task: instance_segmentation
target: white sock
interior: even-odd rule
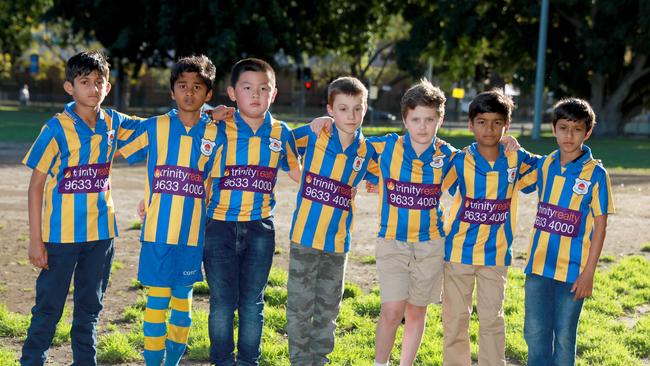
[[[374,362],[374,366],[388,366],[389,364],[388,360],[386,363],[380,363],[375,360]]]

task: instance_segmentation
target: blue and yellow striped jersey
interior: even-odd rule
[[[444,236],[444,208],[440,201],[441,192],[448,188],[443,186],[443,179],[449,167],[453,155],[457,149],[445,144],[437,150],[434,143],[418,157],[411,144],[409,133],[401,137],[394,133],[381,137],[372,137],[368,139],[376,149],[379,168],[379,194],[381,198],[379,214],[380,221],[379,232],[379,237],[411,242],[422,242],[437,239]]]
[[[145,187],[145,199],[146,215],[141,235],[141,241],[192,246],[202,245],[204,237],[206,190],[206,182],[212,169],[218,149],[224,142],[225,135],[219,134],[217,126],[204,115],[196,125],[190,128],[182,124],[175,109],[166,114],[150,118],[142,122],[123,124],[125,133],[120,135],[119,150],[130,164],[147,159],[147,171]]]
[[[455,183],[451,185],[453,190],[458,189],[453,199],[449,219],[445,225],[447,235],[445,245],[445,261],[473,265],[493,265],[506,266],[511,264],[511,246],[516,225],[518,192],[521,188],[520,178],[534,169],[538,157],[522,149],[505,154],[502,145],[499,145],[500,154],[496,161],[490,163],[482,157],[478,151],[478,145],[474,142],[466,152],[459,152],[452,160],[450,169],[445,179]]]
[[[100,110],[95,128],[91,129],[74,111],[75,105],[73,102],[66,105],[63,113],[58,114],[46,123],[24,159],[23,164],[50,176],[44,188],[44,207],[42,225],[42,238],[44,242],[57,243],[79,243],[113,238],[118,235],[110,186],[110,177],[112,162],[116,147],[114,140],[122,123],[129,120],[127,116],[112,110]]]
[[[208,216],[216,220],[225,221],[251,221],[271,217],[275,204],[274,188],[277,180],[278,167],[284,170],[299,169],[300,165],[292,132],[286,124],[275,119],[267,112],[263,124],[254,132],[236,111],[233,118],[219,123],[219,129],[224,131],[227,139],[215,163],[208,212]]]
[[[560,163],[560,152],[556,151],[540,159],[533,173],[522,178],[522,184],[526,185],[524,192],[537,189],[539,202],[525,269],[525,273],[531,273],[564,282],[573,283],[585,267],[589,254],[595,216],[615,213],[611,190],[610,178],[604,167],[592,157],[591,151],[587,146],[583,146],[583,155],[578,159],[562,167]]]
[[[350,234],[353,224],[354,204],[351,191],[364,177],[368,164],[375,151],[364,137],[359,128],[356,133],[354,142],[343,151],[335,125],[330,133],[321,133],[319,137],[311,131],[310,126],[304,126],[293,131],[299,149],[305,148],[304,156],[304,166],[290,233],[291,241],[309,247],[327,252],[344,253],[349,252],[350,242]]]

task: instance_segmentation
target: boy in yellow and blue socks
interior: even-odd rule
[[[292,132],[286,124],[275,119],[268,111],[277,93],[275,85],[275,74],[271,66],[263,60],[251,58],[239,61],[233,66],[228,94],[232,101],[236,101],[238,109],[233,117],[219,123],[219,129],[227,138],[214,167],[205,236],[204,265],[208,284],[210,288],[210,313],[209,317],[210,361],[218,366],[245,365],[258,365],[261,352],[261,339],[264,320],[264,293],[275,249],[275,233],[273,215],[275,204],[274,190],[279,169],[289,172],[289,176],[296,182],[300,176],[300,166]],[[238,354],[235,358],[234,331],[234,311],[238,311]]]
[[[108,284],[114,250],[113,239],[118,235],[110,183],[111,166],[117,145],[115,141],[118,130],[128,117],[112,110],[101,108],[101,104],[110,90],[108,62],[100,52],[80,52],[66,62],[64,89],[75,100],[65,106],[63,113],[58,114],[46,123],[22,163],[33,169],[28,191],[29,207],[30,241],[28,252],[30,262],[36,267],[42,269],[36,281],[36,300],[20,361],[21,365],[43,365],[64,307],[71,281],[74,275],[74,305],[71,335],[73,364],[96,365],[96,325],[103,306],[103,297]]]
[[[528,346],[528,366],[575,365],[577,327],[584,299],[591,295],[597,263],[604,243],[608,215],[615,212],[611,192],[611,185],[609,175],[601,163],[593,158],[591,151],[584,143],[592,133],[595,122],[594,112],[588,102],[575,98],[558,101],[553,110],[552,125],[558,146],[557,150],[539,160],[533,173],[523,178],[522,182],[528,186],[523,191],[537,190],[539,201],[526,264],[524,337]]]
[[[450,169],[445,179],[452,181],[452,190],[457,190],[446,226],[445,254],[442,317],[444,338],[443,365],[470,365],[469,323],[473,305],[473,294],[476,286],[479,323],[479,365],[505,365],[505,323],[503,307],[508,266],[511,262],[511,245],[516,225],[518,191],[521,187],[520,178],[533,170],[538,158],[522,149],[507,154],[498,142],[509,127],[513,103],[502,91],[493,90],[481,93],[469,104],[469,127],[477,140],[466,151],[458,152],[452,160]]]
[[[287,331],[289,342],[289,357],[292,365],[308,366],[320,366],[329,362],[328,356],[334,348],[336,323],[342,297],[347,253],[350,247],[350,234],[353,223],[354,203],[352,191],[365,176],[368,164],[375,152],[361,132],[360,127],[367,108],[367,89],[358,79],[351,77],[340,77],[329,84],[327,111],[335,119],[331,133],[315,134],[308,125],[293,130],[298,147],[304,148],[304,167],[290,233],[291,243],[288,284],[287,317]]]
[[[170,80],[171,96],[179,107],[164,115],[153,117],[142,122],[123,125],[126,131],[119,141],[120,151],[129,163],[147,160],[147,172],[145,190],[145,209],[146,215],[142,228],[138,280],[148,288],[148,294],[143,326],[145,340],[144,357],[146,365],[161,365],[164,357],[165,365],[178,365],[187,345],[191,320],[192,284],[203,279],[201,270],[206,212],[206,190],[205,183],[212,170],[217,151],[224,142],[225,137],[202,111],[203,104],[211,99],[216,68],[206,56],[193,56],[179,59],[172,68]],[[166,324],[165,316],[171,306],[170,325]]]

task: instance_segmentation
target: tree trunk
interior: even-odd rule
[[[598,122],[595,127],[594,133],[598,136],[619,134],[623,132],[624,123],[622,119],[622,106],[624,102],[628,97],[635,83],[646,74],[650,72],[650,67],[646,67],[647,56],[641,55],[634,59],[632,68],[625,74],[621,81],[617,83],[614,89],[609,93],[607,93],[607,80],[605,75],[595,72],[592,77],[591,98],[592,107],[596,114],[596,118]]]
[[[114,98],[113,98],[116,110],[121,112],[125,112],[128,107],[128,95],[127,91],[128,85],[128,80],[126,72],[124,68],[125,66],[123,62],[118,58],[116,58],[115,63],[116,70],[117,72],[117,76],[113,90]]]

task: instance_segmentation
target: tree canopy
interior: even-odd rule
[[[551,2],[546,58],[546,86],[558,96],[573,95],[589,99],[599,116],[598,133],[615,133],[621,131],[625,117],[639,112],[644,98],[650,94],[650,2],[641,0],[556,0]],[[398,45],[399,65],[415,74],[423,70],[425,60],[431,56],[438,71],[458,80],[465,75],[475,75],[478,80],[497,75],[528,90],[534,86],[540,3],[521,0],[503,0],[488,2],[477,0],[462,1],[443,0],[433,3],[426,1],[415,1],[406,6],[404,15],[413,23],[410,37]]]

